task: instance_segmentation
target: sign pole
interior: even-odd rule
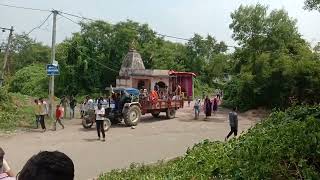
[[[58,11],[56,10],[54,10],[52,11],[53,15],[53,21],[52,38],[52,45],[51,60],[51,64],[54,64],[55,60],[55,53],[56,35],[56,18],[58,14]],[[49,110],[51,119],[55,118],[53,113],[54,107],[54,75],[52,75],[50,76],[49,91],[49,100],[50,98]]]

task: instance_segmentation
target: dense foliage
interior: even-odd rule
[[[226,45],[222,42],[218,42],[214,37],[208,36],[205,38],[196,34],[187,44],[175,43],[165,40],[161,37],[157,36],[156,32],[151,29],[145,24],[141,24],[131,21],[121,22],[117,24],[113,25],[103,21],[96,21],[88,23],[83,23],[81,32],[74,34],[72,38],[66,40],[60,44],[57,49],[57,59],[61,67],[61,74],[58,78],[57,82],[58,86],[58,93],[63,94],[81,94],[97,92],[104,89],[107,85],[114,85],[124,57],[129,50],[130,46],[134,46],[141,55],[146,68],[157,69],[167,69],[187,71],[191,71],[200,75],[202,81],[210,86],[214,85],[213,81],[215,77],[221,77],[223,72],[227,71],[228,67],[226,60],[228,57],[225,53],[227,49]],[[216,72],[213,71],[216,64],[219,65]]]
[[[15,130],[18,127],[30,127],[34,122],[34,113],[33,108],[30,104],[30,98],[26,96],[19,94],[8,93],[7,89],[3,87],[1,88],[0,89],[0,131],[6,130],[7,131]]]
[[[301,106],[288,109],[285,111],[275,111],[261,123],[250,129],[246,134],[242,134],[240,138],[232,140],[226,143],[205,141],[196,145],[187,151],[186,155],[177,160],[167,163],[160,163],[159,165],[143,166],[133,165],[131,168],[123,170],[114,170],[109,173],[100,176],[100,180],[107,179],[309,179],[320,179],[320,106]]]
[[[237,41],[240,46],[233,54],[235,63],[233,71],[233,79],[225,86],[225,105],[230,106],[237,106],[241,110],[245,110],[259,106],[276,107],[287,107],[291,104],[293,99],[297,103],[307,103],[311,104],[320,102],[319,89],[320,91],[320,61],[319,56],[311,51],[309,46],[298,32],[296,25],[296,20],[290,18],[285,10],[274,10],[268,13],[268,8],[259,4],[254,6],[242,6],[231,15],[232,21],[230,27],[233,31],[233,38]]]
[[[43,64],[33,64],[19,70],[15,75],[10,83],[10,89],[9,87],[10,92],[18,92],[23,94],[32,96],[37,97],[47,97],[48,87],[48,78],[46,74],[45,65]]]
[[[299,33],[294,19],[290,18],[285,10],[278,10],[268,11],[267,7],[258,4],[254,6],[242,6],[231,14],[232,22],[230,26],[233,32],[233,38],[239,45],[232,54],[227,54],[227,45],[223,42],[219,42],[213,37],[209,35],[205,37],[196,34],[186,43],[176,43],[168,41],[159,36],[147,24],[141,24],[131,21],[121,22],[113,25],[104,21],[95,21],[82,23],[80,32],[74,33],[72,37],[58,44],[56,58],[59,62],[61,72],[56,81],[56,92],[58,96],[65,95],[79,95],[99,93],[107,86],[114,85],[123,59],[128,51],[130,46],[134,46],[140,53],[145,64],[146,68],[161,69],[169,69],[195,72],[197,76],[195,93],[198,97],[204,92],[211,95],[213,88],[225,88],[224,106],[238,106],[242,111],[260,106],[271,107],[287,107],[293,103],[318,103],[320,99],[319,92],[320,46],[316,46],[312,51],[308,44]],[[32,63],[45,63],[49,61],[50,55],[49,48],[31,39],[24,35],[15,35],[11,50],[13,52],[10,58],[9,70],[16,72]],[[10,89],[12,91],[35,96],[48,94],[43,75],[44,67],[43,65],[36,79],[40,81],[25,81],[23,73],[27,73],[25,70],[16,74],[21,77],[15,77]],[[232,75],[232,80],[228,82],[228,75]],[[26,82],[21,85],[17,85],[21,82]]]
[[[14,34],[12,40],[10,47],[10,56],[9,54],[6,70],[6,74],[13,75],[20,69],[35,63],[41,63],[46,64],[50,62],[50,52],[51,52],[50,48],[35,40],[30,38],[30,37],[25,34]],[[3,53],[1,53],[0,58],[0,64],[3,64],[2,63],[4,51],[2,51]],[[1,45],[5,47],[5,44]]]
[[[316,10],[320,11],[320,0],[306,0],[305,3],[305,7],[303,8],[310,10]]]

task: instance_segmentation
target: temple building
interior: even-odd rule
[[[178,72],[171,70],[159,70],[155,69],[153,70],[149,69],[145,69],[143,61],[140,54],[134,49],[130,49],[124,59],[120,70],[119,75],[116,81],[116,87],[130,87],[140,89],[147,89],[148,91],[152,90],[157,83],[161,91],[168,89],[169,92],[174,92],[177,86],[180,85],[185,98],[193,98],[194,93],[193,90],[193,79],[196,75],[194,73],[186,72]]]

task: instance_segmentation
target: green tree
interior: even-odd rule
[[[227,45],[223,42],[219,42],[213,37],[209,35],[205,38],[197,34],[195,34],[193,38],[187,43],[187,58],[184,63],[186,66],[186,70],[191,71],[197,73],[200,77],[201,81],[211,85],[213,84],[213,80],[218,77],[221,77],[221,71],[224,71],[224,67],[214,69],[215,65],[219,66],[219,61],[221,65],[225,64],[227,67],[227,56],[224,55],[227,50]],[[213,71],[217,69],[219,71]]]
[[[296,20],[290,18],[285,10],[274,10],[269,13],[267,7],[258,4],[253,6],[241,6],[235,12],[231,14],[232,20],[230,27],[233,31],[233,37],[241,47],[236,49],[234,56],[235,60],[234,71],[234,79],[227,85],[225,95],[226,105],[237,105],[244,110],[250,108],[259,106],[276,107],[284,107],[288,106],[290,102],[290,98],[297,98],[299,103],[308,102],[308,103],[319,102],[318,98],[311,98],[310,94],[317,96],[316,92],[319,88],[318,78],[307,78],[316,75],[319,67],[319,61],[315,61],[315,57],[306,41],[302,39],[297,29]],[[308,68],[312,64],[314,68]]]
[[[115,85],[115,79],[117,76],[121,66],[122,60],[128,51],[130,46],[133,42],[137,42],[137,49],[141,54],[147,68],[151,68],[158,61],[157,57],[159,46],[161,46],[164,41],[156,36],[155,32],[150,29],[147,25],[138,23],[131,21],[121,22],[115,25],[112,25],[103,21],[95,21],[88,23],[83,23],[80,32],[74,34],[72,38],[66,40],[58,46],[57,60],[58,60],[61,67],[61,74],[58,78],[58,94],[80,94],[98,92],[102,90],[108,85]]]
[[[48,77],[46,73],[45,66],[45,64],[33,64],[23,68],[18,71],[17,72],[10,83],[9,87],[9,91],[11,92],[15,92],[19,93],[36,97],[46,97],[48,93]]]
[[[50,59],[50,47],[46,46],[39,42],[37,42],[29,37],[25,34],[14,34],[10,48],[11,55],[10,53],[8,67],[12,74],[13,73],[21,69],[22,68],[34,63],[48,63]]]
[[[320,0],[306,0],[305,2],[305,6],[304,8],[308,10],[315,10],[320,11]]]

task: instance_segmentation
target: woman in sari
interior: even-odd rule
[[[204,111],[206,115],[206,120],[210,115],[211,117],[212,107],[212,103],[208,96],[206,96],[204,104]]]

